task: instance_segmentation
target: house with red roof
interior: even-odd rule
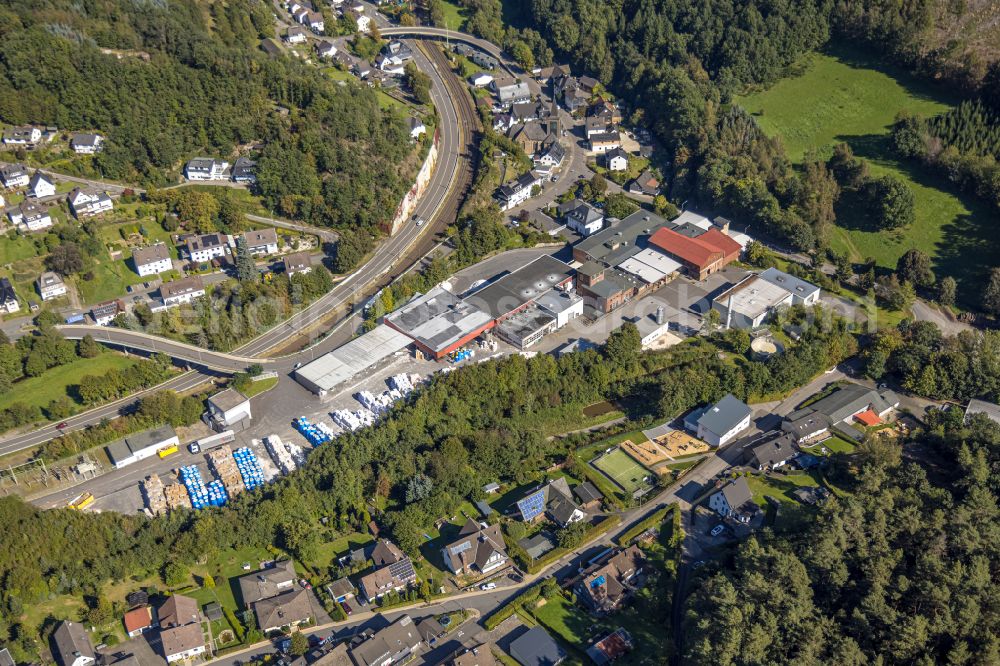
[[[695,237],[689,236],[663,226],[650,236],[649,243],[680,263],[690,277],[703,280],[709,275],[720,270],[737,259],[742,249],[739,243],[714,227]]]

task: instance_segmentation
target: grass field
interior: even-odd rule
[[[243,393],[248,399],[267,391],[273,388],[278,384],[279,378],[277,377],[270,377],[252,382],[249,388]]]
[[[19,402],[44,408],[54,399],[67,395],[67,387],[78,384],[83,376],[90,375],[101,375],[113,368],[122,370],[133,365],[135,361],[117,353],[105,352],[92,359],[80,359],[65,365],[50,369],[41,375],[16,382],[13,389],[0,397],[0,410],[15,402]]]
[[[752,475],[746,478],[753,495],[753,499],[759,506],[767,506],[766,497],[773,497],[782,503],[793,504],[799,504],[790,493],[801,487],[815,487],[823,485],[817,472],[809,472],[784,475],[764,476]]]
[[[0,237],[0,265],[5,265],[17,261],[31,258],[36,256],[36,249],[33,238],[19,234],[12,239],[5,235]]]
[[[879,232],[867,227],[849,198],[843,196],[831,245],[838,251],[846,251],[854,262],[873,256],[882,268],[894,268],[899,257],[910,248],[920,249],[934,258],[937,273],[951,275],[968,286],[975,283],[1000,254],[1000,235],[995,233],[1000,216],[976,198],[956,191],[949,183],[910,162],[902,162],[895,157],[890,146],[889,129],[900,110],[927,116],[944,112],[956,102],[940,89],[898,71],[841,54],[814,54],[801,76],[783,80],[768,90],[736,99],[738,103],[752,113],[767,134],[780,136],[792,161],[800,161],[807,150],[814,149],[824,156],[829,155],[834,144],[846,140],[858,155],[870,161],[872,175],[890,174],[906,181],[916,195],[916,222],[900,232]],[[976,291],[959,289],[973,298]]]
[[[452,0],[442,0],[441,4],[443,9],[446,27],[451,30],[459,31],[463,30],[466,22],[466,15],[467,11]]]
[[[629,494],[644,486],[646,477],[649,476],[649,472],[619,448],[618,448],[594,461],[593,465],[607,476]]]

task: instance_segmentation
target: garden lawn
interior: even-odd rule
[[[769,496],[774,498],[783,503],[790,504],[799,504],[790,493],[800,487],[815,487],[824,485],[817,472],[787,474],[770,476],[752,475],[746,478],[753,495],[753,500],[759,505],[765,507],[769,505],[765,498]]]
[[[54,399],[68,395],[66,388],[78,384],[85,375],[101,375],[113,368],[121,370],[134,365],[136,361],[114,352],[106,351],[91,359],[79,359],[65,365],[49,369],[40,376],[23,379],[15,383],[13,389],[0,397],[0,409],[8,408],[12,403],[19,402],[44,408]]]
[[[915,195],[916,221],[908,228],[893,232],[881,232],[867,227],[861,214],[849,196],[842,197],[838,210],[838,222],[831,239],[834,250],[846,252],[855,263],[872,256],[882,268],[894,268],[899,257],[913,247],[932,256],[936,273],[951,275],[968,287],[976,283],[1000,254],[1000,234],[994,233],[1000,222],[1000,215],[975,197],[958,192],[951,184],[913,162],[897,160],[890,145],[889,128],[901,110],[928,117],[944,112],[957,102],[942,90],[899,71],[841,53],[811,55],[802,75],[780,81],[769,90],[737,98],[736,102],[753,114],[766,134],[780,136],[792,161],[800,161],[811,148],[828,157],[834,144],[846,140],[858,155],[870,161],[872,175],[892,175],[907,183]],[[979,290],[960,288],[959,293],[975,299]]]
[[[12,240],[9,236],[0,236],[0,265],[4,265],[18,261],[31,258],[36,256],[36,248],[32,237],[17,234]]]
[[[279,378],[277,377],[270,377],[252,382],[247,390],[243,392],[248,399],[267,391],[273,388],[278,384]]]
[[[308,563],[312,568],[324,573],[334,565],[339,556],[346,555],[349,551],[372,542],[374,537],[367,533],[353,533],[322,544],[316,550],[316,557]]]
[[[155,279],[155,276],[141,277],[123,260],[112,261],[108,256],[94,263],[93,271],[94,280],[78,280],[78,287],[82,300],[90,305],[113,299],[127,297],[127,287]]]
[[[445,23],[445,27],[451,30],[463,31],[466,21],[466,10],[458,5],[454,0],[441,0]]]

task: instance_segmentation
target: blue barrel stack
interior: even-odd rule
[[[256,456],[249,447],[244,446],[234,451],[233,456],[243,480],[245,487],[248,491],[260,486],[264,483],[263,470]]]
[[[294,426],[315,448],[332,440],[333,435],[329,428],[320,428],[318,424],[312,424],[306,417],[302,416],[294,420]]]
[[[205,486],[207,493],[207,501],[210,506],[222,506],[228,501],[228,494],[221,480],[216,479],[212,481]]]
[[[192,465],[180,468],[180,477],[188,492],[193,509],[199,510],[209,505],[209,497],[208,492],[202,478],[200,470],[197,466]]]

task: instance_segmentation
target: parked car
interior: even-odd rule
[[[345,601],[339,603],[342,609],[347,616],[352,616],[353,610],[349,604]]]
[[[484,584],[480,586],[480,589],[484,591],[496,589],[497,585],[493,582],[489,582]]]
[[[724,524],[720,524],[716,526],[711,530],[711,536],[715,537],[721,535],[725,528]]]

